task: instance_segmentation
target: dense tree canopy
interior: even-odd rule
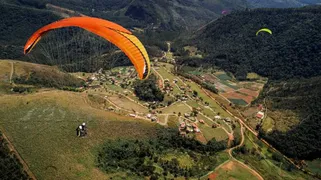
[[[217,142],[215,139],[209,141],[207,145],[202,144],[197,140],[181,137],[176,129],[169,129],[159,128],[155,130],[159,133],[157,138],[148,140],[126,140],[122,139],[106,142],[101,150],[99,151],[97,159],[99,167],[109,173],[123,171],[130,171],[131,175],[146,176],[157,175],[155,176],[160,177],[159,170],[155,171],[156,167],[161,168],[163,172],[163,176],[165,176],[169,173],[175,176],[192,177],[206,173],[208,171],[213,169],[216,162],[215,155],[218,151],[224,150],[228,142],[224,141]],[[192,167],[186,168],[182,168],[179,164],[177,157],[169,160],[166,159],[166,153],[175,153],[182,153],[187,155],[194,160]]]
[[[164,95],[158,87],[157,84],[158,82],[156,76],[152,74],[147,80],[142,80],[144,81],[138,80],[137,80],[133,83],[134,89],[135,94],[139,97],[139,99],[146,101],[162,101],[164,97]]]

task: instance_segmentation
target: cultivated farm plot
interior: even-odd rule
[[[0,126],[26,162],[38,179],[108,179],[109,177],[95,166],[97,148],[104,143],[106,139],[126,138],[131,139],[141,139],[153,137],[155,130],[155,125],[142,120],[119,116],[115,114],[93,108],[86,103],[85,96],[79,93],[75,93],[60,91],[51,91],[42,93],[19,96],[1,96],[0,101],[1,108],[0,113],[1,120]],[[82,122],[86,122],[88,127],[88,136],[84,138],[80,138],[76,136],[76,129]]]
[[[256,81],[246,81],[238,82],[235,78],[230,76],[226,73],[223,71],[219,71],[214,73],[209,73],[205,71],[198,71],[194,68],[190,68],[187,73],[193,74],[193,75],[195,79],[199,79],[200,81],[204,81],[209,84],[214,84],[219,93],[224,97],[234,104],[238,105],[245,106],[249,104],[256,98],[257,98],[260,92],[263,88],[264,84],[266,80],[263,77]],[[261,80],[260,82],[258,81]]]
[[[250,96],[245,95],[238,92],[231,92],[227,93],[222,93],[220,94],[234,103],[240,103],[237,105],[246,105],[250,103],[250,102],[254,100],[254,98]],[[240,101],[235,101],[238,100]]]

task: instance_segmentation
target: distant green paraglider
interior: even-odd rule
[[[256,37],[260,32],[264,32],[263,31],[268,33],[272,35],[272,31],[269,29],[267,28],[263,28],[261,29],[256,32]]]

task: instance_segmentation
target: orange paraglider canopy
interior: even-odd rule
[[[143,45],[136,36],[135,36],[129,31],[123,27],[115,23],[102,19],[85,16],[86,17],[73,17],[60,20],[52,23],[41,28],[34,33],[28,40],[25,45],[24,49],[24,53],[28,54],[41,38],[44,34],[52,30],[60,28],[69,27],[79,27],[84,29],[104,38],[112,43],[122,50],[128,57],[134,65],[140,79],[146,79],[150,73],[150,61],[146,50]]]

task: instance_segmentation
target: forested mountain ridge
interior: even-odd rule
[[[211,20],[218,18],[223,10],[242,9],[246,7],[246,0],[238,0],[234,1],[230,0],[223,1],[213,0],[148,0],[126,0],[122,1],[114,0],[96,0],[92,1],[80,0],[71,0],[67,1],[63,0],[47,0],[43,1],[39,0],[17,0],[13,1],[3,0],[9,3],[13,3],[20,6],[29,6],[37,8],[44,9],[48,3],[80,12],[90,16],[94,16],[103,18],[118,22],[124,26],[129,28],[134,26],[139,27],[144,27],[159,28],[163,30],[167,30],[169,29],[173,30],[181,28],[198,28],[198,26],[203,25]]]
[[[29,33],[30,35],[39,28],[48,23],[59,19],[61,18],[49,11],[32,8],[25,6],[22,7],[20,6],[0,2],[0,7],[1,11],[0,16],[1,21],[0,26],[0,57],[5,59],[6,58],[14,59],[23,56],[23,46],[29,37],[28,38]]]
[[[287,9],[258,9],[236,12],[221,18],[209,25],[192,40],[191,44],[197,44],[198,48],[202,51],[205,57],[202,62],[209,64],[221,66],[225,70],[234,73],[238,79],[245,79],[248,72],[255,72],[271,79],[283,79],[297,77],[309,77],[321,75],[321,34],[319,33],[321,29],[321,6],[310,7]],[[272,35],[263,32],[256,36],[255,32],[262,28],[269,28],[273,33]]]

